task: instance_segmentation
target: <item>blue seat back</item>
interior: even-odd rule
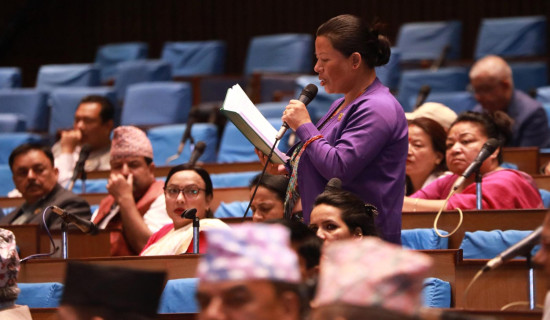
[[[4,164],[0,164],[0,181],[3,181],[0,185],[0,196],[2,197],[6,197],[9,192],[15,188],[12,178],[12,173],[8,163]],[[3,212],[6,213],[8,212]]]
[[[436,71],[424,70],[414,70],[404,71],[401,78],[397,98],[400,103],[403,107],[405,111],[410,112],[413,106],[410,102],[415,100],[421,87],[425,85],[430,86],[432,92],[441,92],[464,91],[469,83],[468,71],[466,68],[456,67],[450,67],[448,68],[443,68]]]
[[[280,102],[268,102],[260,103],[256,104],[256,106],[261,113],[265,118],[273,118],[282,117],[283,111],[284,113],[285,108],[288,104],[288,101],[284,101]]]
[[[226,43],[223,41],[191,41],[187,42],[166,42],[163,47],[161,55],[161,60],[166,61],[172,66],[172,75],[182,77],[187,76],[223,74],[225,68],[226,50]]]
[[[460,247],[463,251],[463,255],[464,259],[491,259],[495,257],[503,251],[521,240],[531,233],[533,231],[508,230],[504,231],[500,230],[494,230],[490,231],[484,231],[466,232]]]
[[[440,21],[438,22],[427,22],[405,23],[400,28],[397,37],[396,46],[401,53],[401,61],[435,60],[439,57],[445,46],[450,46],[447,56],[450,59],[459,59],[461,51],[461,45],[462,23],[459,21]]]
[[[298,96],[301,92],[307,85],[311,83],[315,84],[318,88],[318,92],[316,96],[310,103],[308,106],[308,110],[314,123],[318,120],[326,113],[327,113],[332,103],[343,96],[342,94],[328,94],[320,84],[320,81],[317,76],[301,76],[296,79],[296,96]]]
[[[24,115],[11,113],[0,113],[0,133],[26,132],[26,118]]]
[[[178,124],[172,125],[160,126],[149,129],[147,135],[153,146],[154,160],[158,166],[167,165],[166,160],[177,152],[183,133],[186,128],[186,124]],[[216,152],[218,141],[218,130],[216,125],[208,123],[195,123],[191,129],[191,135],[196,143],[203,140],[206,144],[206,149],[198,161],[205,162],[216,162]],[[178,158],[167,164],[171,166],[179,164],[187,163],[191,155],[191,143],[187,141],[181,154]]]
[[[375,69],[377,76],[382,83],[386,86],[392,90],[396,90],[398,86],[400,77],[401,69],[400,65],[401,59],[401,52],[395,47],[391,47],[391,53],[390,58],[387,64],[382,66],[376,67]]]
[[[435,232],[433,228],[428,229],[426,228],[420,228],[416,229],[410,229],[402,230],[401,235],[402,245],[407,248],[417,250],[445,249],[448,249],[448,238],[442,238],[438,236]],[[445,235],[449,233],[445,231],[440,229],[440,234]]]
[[[116,73],[116,65],[121,62],[142,59],[146,59],[148,54],[148,44],[143,42],[131,42],[127,43],[115,43],[103,45],[98,48],[95,57],[95,63],[100,67],[100,77],[102,82],[113,79]]]
[[[246,172],[236,172],[228,173],[212,174],[211,177],[214,188],[221,188],[244,187],[248,187],[252,179],[260,172],[258,171],[250,171]]]
[[[21,72],[20,68],[16,67],[1,67],[0,70],[0,89],[11,88],[21,87],[22,80],[21,76]]]
[[[65,65],[44,65],[40,67],[37,79],[36,88],[41,90],[48,91],[58,87],[91,87],[100,85],[100,72],[98,67],[93,64],[67,64]]]
[[[247,207],[249,202],[247,201],[237,201],[229,203],[221,202],[214,214],[214,218],[242,218]],[[250,209],[246,217],[252,217],[252,212]]]
[[[106,179],[90,179],[85,181],[85,193],[107,193],[106,184],[107,186],[108,180]],[[75,182],[72,192],[78,194],[83,193],[82,182],[80,179]]]
[[[168,62],[159,60],[134,60],[132,61],[128,61],[122,62],[116,65],[115,82],[114,87],[118,101],[124,100],[129,85],[146,82],[167,81],[172,81],[171,65]]]
[[[547,86],[548,84],[548,68],[546,62],[525,62],[521,63],[517,62],[515,63],[510,63],[510,65],[512,72],[514,87],[527,93],[537,88]]]
[[[540,101],[542,103],[550,103],[550,86],[543,86],[545,87],[540,87],[536,89],[536,100]]]
[[[19,114],[24,117],[26,124],[26,129],[30,131],[37,131],[44,132],[48,130],[49,109],[47,103],[47,94],[38,90],[32,89],[0,89],[0,113],[8,113]]]
[[[121,125],[127,125],[148,126],[184,123],[187,121],[192,102],[191,86],[187,83],[165,82],[151,82],[131,85],[128,89],[127,95],[124,102],[121,119]]]
[[[74,115],[81,99],[89,95],[98,95],[109,99],[113,106],[117,106],[115,93],[112,87],[79,87],[77,88],[59,88],[52,91],[50,95],[51,115],[49,125],[49,134],[54,135],[59,129],[69,129],[73,127],[74,119]],[[120,113],[120,108],[115,107],[115,114]]]
[[[502,57],[518,57],[541,56],[546,54],[546,33],[547,26],[546,17],[542,16],[528,16],[524,17],[492,18],[482,20],[478,34],[474,56],[476,60],[490,54],[498,55]]]
[[[38,134],[34,134],[25,132],[19,133],[4,133],[0,134],[0,164],[8,164],[9,156],[13,150],[18,146],[24,143],[39,143],[44,142],[44,138]]]
[[[466,91],[454,91],[452,92],[438,92],[430,93],[427,98],[425,102],[437,102],[442,104],[452,109],[455,113],[459,114],[466,111],[473,110],[473,109],[477,103],[474,96],[470,92]]]
[[[176,279],[168,280],[161,296],[159,304],[158,313],[195,313],[200,312],[195,298],[198,282],[198,278],[186,278],[184,279]]]
[[[434,278],[426,278],[424,281],[422,293],[423,299],[423,306],[430,308],[451,308],[451,286],[449,282],[440,279]]]
[[[58,307],[63,293],[63,284],[55,282],[47,282],[43,283],[17,283],[21,291],[15,303],[19,305],[26,305],[32,308],[54,308]]]
[[[539,193],[543,202],[544,207],[546,208],[550,208],[550,191],[543,189],[539,189]]]
[[[313,40],[311,34],[278,34],[274,35],[258,36],[252,38],[249,44],[246,57],[244,74],[249,75],[255,72],[295,73],[309,73],[312,71],[313,47]]]

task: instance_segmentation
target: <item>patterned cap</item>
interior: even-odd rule
[[[440,103],[431,102],[427,102],[420,106],[414,111],[409,113],[405,113],[407,120],[412,120],[417,118],[424,117],[431,119],[439,123],[445,130],[449,130],[451,125],[457,118],[457,114],[453,110],[446,106]]]
[[[337,302],[360,306],[377,306],[413,316],[422,306],[421,294],[423,286],[423,280],[427,276],[433,262],[427,255],[409,250],[383,241],[374,237],[366,237],[361,240],[343,240],[334,242],[327,245],[320,266],[320,272],[319,285],[314,302],[317,307]]]
[[[272,225],[257,223],[243,223],[228,230],[224,229],[207,230],[206,234],[208,243],[208,251],[200,262],[198,268],[198,276],[201,281],[214,282],[232,280],[250,280],[263,279],[295,283],[300,283],[300,275],[297,255],[289,246],[289,230],[282,225]]]
[[[7,302],[13,303],[17,298],[20,291],[17,285],[17,278],[20,267],[20,260],[16,248],[15,236],[11,231],[0,228],[0,303],[5,307]]]
[[[153,159],[153,151],[151,143],[143,130],[133,126],[118,126],[113,132],[113,137],[111,145],[110,157],[113,159],[135,156],[141,156]]]

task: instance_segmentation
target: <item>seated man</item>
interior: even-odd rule
[[[110,135],[113,128],[113,122],[115,110],[110,101],[105,97],[94,95],[90,95],[81,100],[76,110],[74,120],[73,129],[61,132],[61,139],[52,148],[55,160],[55,164],[59,171],[59,183],[64,187],[66,187],[72,176],[76,164],[79,158],[81,147],[85,144],[89,145],[90,152],[84,166],[85,171],[104,170],[110,170],[110,159],[109,154],[111,141],[110,140]]]
[[[140,270],[109,266],[103,266],[73,262],[68,262],[67,267],[63,294],[58,311],[58,319],[63,320],[153,320],[157,318],[157,310],[164,285],[166,275],[164,272]]]
[[[206,254],[201,260],[198,267],[199,284],[197,290],[197,300],[201,309],[198,319],[219,319],[224,318],[231,319],[294,320],[301,319],[307,306],[300,293],[300,273],[296,254],[289,246],[289,232],[284,226],[255,223],[246,223],[229,229],[215,229],[207,232],[208,249]]]
[[[101,229],[110,228],[122,230],[122,235],[119,231],[111,233],[111,256],[138,255],[147,242],[150,236],[164,226],[172,222],[166,211],[163,185],[163,181],[156,180],[154,174],[153,151],[152,146],[145,133],[137,127],[129,126],[121,126],[114,130],[110,154],[111,174],[107,185],[107,189],[110,195],[101,201],[99,208],[92,216],[92,221]]]
[[[547,116],[540,102],[533,99],[521,91],[515,90],[512,76],[512,72],[510,67],[505,60],[497,56],[490,55],[481,59],[474,64],[469,75],[472,88],[476,99],[479,103],[473,110],[479,112],[484,111],[489,112],[502,111],[515,121],[512,128],[512,138],[508,143],[509,146],[519,147],[524,146],[537,146],[541,148],[550,147],[550,131],[548,124]]]
[[[16,225],[32,223],[42,225],[42,212],[49,206],[55,205],[78,217],[89,220],[91,213],[89,204],[82,198],[63,188],[57,183],[58,171],[54,166],[54,158],[49,147],[36,144],[23,144],[14,149],[9,158],[9,163],[13,176],[13,181],[17,190],[21,193],[25,201],[22,205],[0,219],[0,225]],[[60,230],[62,222],[58,215],[48,210],[45,219],[47,225],[50,230]]]

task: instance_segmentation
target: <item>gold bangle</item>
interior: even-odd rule
[[[413,212],[416,212],[417,210],[417,205],[419,198],[416,198],[414,204],[413,208]]]

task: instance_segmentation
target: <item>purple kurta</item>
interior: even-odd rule
[[[408,146],[408,126],[402,107],[381,82],[377,78],[361,96],[356,99],[338,114],[328,120],[322,128],[318,128],[339,106],[344,99],[339,99],[332,104],[327,114],[315,126],[311,122],[298,127],[296,134],[304,142],[317,135],[324,136],[310,143],[301,156],[298,166],[298,187],[302,202],[302,206],[305,222],[309,223],[311,210],[315,199],[324,189],[326,184],[331,178],[336,177],[342,180],[343,188],[356,194],[364,201],[376,206],[380,214],[376,219],[376,223],[383,238],[394,243],[401,243],[401,216],[405,187],[405,168]],[[287,153],[292,155],[293,148]]]

